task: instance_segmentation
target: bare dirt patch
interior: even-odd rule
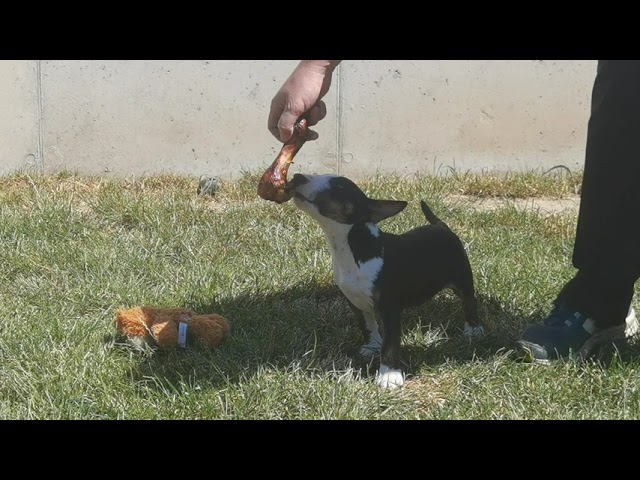
[[[449,199],[464,206],[480,211],[491,211],[508,206],[512,206],[520,210],[530,211],[538,213],[544,216],[565,213],[577,213],[579,208],[580,198],[578,195],[570,196],[562,199],[547,197],[516,198],[482,197],[462,195],[451,195]]]

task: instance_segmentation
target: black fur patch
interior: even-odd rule
[[[331,196],[330,191],[325,191],[318,194],[313,202],[317,207],[320,214],[325,217],[333,220],[339,223],[345,224],[349,224],[353,210],[353,205],[349,203],[342,203],[337,201]]]
[[[348,237],[348,244],[356,262],[360,264],[377,257],[382,257],[383,251],[383,245],[380,237],[375,237],[372,233],[367,225],[363,223],[354,224],[349,232]]]
[[[369,213],[368,200],[365,194],[359,189],[355,183],[343,177],[337,177],[329,181],[329,188],[318,193],[313,202],[317,205],[320,213],[324,216],[344,224],[353,224],[368,221]]]

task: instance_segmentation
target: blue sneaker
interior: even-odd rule
[[[587,356],[595,349],[607,342],[623,339],[630,343],[637,343],[640,339],[640,323],[636,317],[634,309],[631,305],[623,325],[602,330],[598,328],[593,320],[585,315],[569,307],[564,302],[558,302],[543,323],[530,326],[523,332],[522,337],[518,344],[536,360],[541,361],[547,361],[568,356],[572,353]]]
[[[530,326],[523,332],[522,337],[518,344],[536,360],[549,360],[566,357],[572,352],[578,352],[587,340],[598,330],[593,320],[581,313],[568,307],[565,303],[561,302],[556,304],[546,319],[540,324]]]

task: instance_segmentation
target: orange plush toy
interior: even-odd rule
[[[156,345],[161,348],[166,349],[181,347],[196,343],[211,347],[216,347],[225,341],[229,334],[230,328],[226,319],[218,314],[197,315],[187,309],[174,308],[136,307],[129,309],[121,309],[116,311],[115,318],[117,332],[126,337],[128,341],[139,347]]]

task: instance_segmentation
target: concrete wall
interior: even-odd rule
[[[0,61],[0,173],[9,172],[16,169],[38,167],[39,123],[39,109],[37,62],[27,61],[5,61]]]
[[[141,175],[165,172],[193,175],[215,175],[234,180],[243,172],[265,169],[274,159],[281,146],[265,128],[270,100],[298,61],[175,61],[0,61],[0,174],[26,169],[50,172],[65,169],[84,173],[110,175]],[[464,171],[545,169],[558,164],[582,168],[591,89],[596,69],[596,61],[402,61],[345,61],[335,73],[333,85],[326,98],[328,117],[315,128],[321,138],[302,147],[290,172],[338,172],[355,178],[381,171],[411,174],[418,172],[444,173],[451,167]]]

